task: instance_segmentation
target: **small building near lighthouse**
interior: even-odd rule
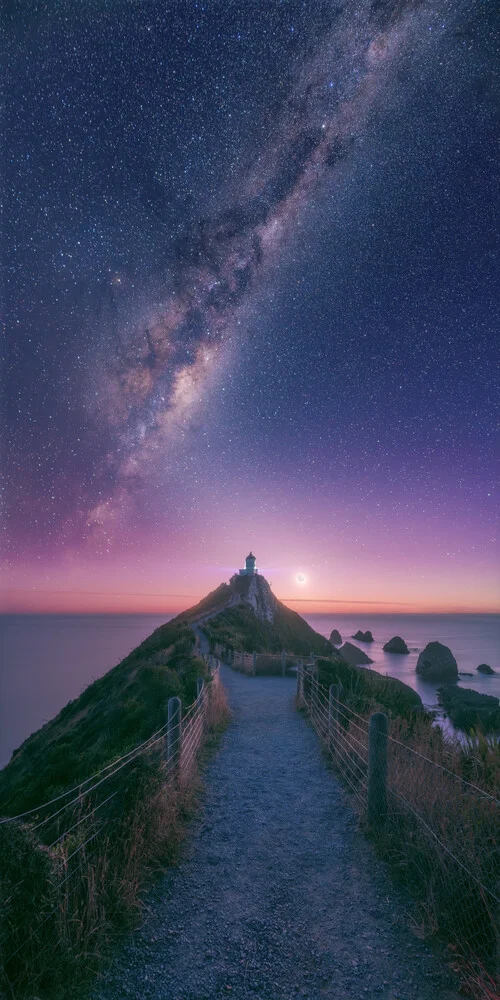
[[[245,568],[239,570],[239,576],[252,576],[257,574],[258,572],[255,565],[256,561],[256,558],[251,551],[245,561]]]

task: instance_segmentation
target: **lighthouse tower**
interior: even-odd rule
[[[257,574],[258,572],[255,565],[256,561],[256,558],[251,551],[245,561],[245,569],[239,569],[239,576],[252,576]]]

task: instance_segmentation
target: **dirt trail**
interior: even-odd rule
[[[222,668],[233,711],[232,721],[205,776],[206,794],[202,818],[196,822],[181,864],[158,881],[148,898],[149,913],[142,928],[130,936],[93,996],[94,1000],[116,1000],[125,996],[158,1000],[211,1000],[228,996],[238,1000],[287,1000],[294,997],[337,1000],[456,1000],[452,981],[446,969],[408,929],[402,899],[393,888],[362,834],[344,793],[323,760],[316,735],[293,707],[295,681],[272,677],[253,679]]]

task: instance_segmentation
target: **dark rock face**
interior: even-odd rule
[[[485,731],[497,731],[500,727],[500,704],[499,699],[490,695],[481,694],[471,689],[461,688],[453,684],[440,688],[438,694],[439,700],[454,725],[465,730],[470,730],[478,727]]]
[[[397,654],[409,654],[409,650],[404,640],[400,636],[396,636],[383,645],[383,649],[384,651]]]
[[[428,643],[424,650],[419,655],[416,667],[416,673],[422,677],[422,679],[430,681],[455,681],[458,676],[458,672],[457,663],[450,649],[446,646],[436,641]]]
[[[368,629],[365,633],[360,630],[351,638],[368,643],[374,641],[372,633]]]
[[[483,674],[488,675],[493,675],[497,672],[487,664],[481,664],[477,667],[477,671]]]
[[[338,630],[337,629],[333,629],[330,636],[330,642],[335,645],[343,643],[342,642],[342,638]]]
[[[368,657],[366,653],[351,643],[349,642],[345,642],[339,651],[348,664],[355,665],[371,664],[373,661]]]

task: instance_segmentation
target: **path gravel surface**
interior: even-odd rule
[[[346,796],[322,756],[317,737],[293,705],[294,679],[245,677],[224,667],[222,673],[234,714],[217,753],[205,772],[206,793],[202,815],[194,824],[181,864],[160,879],[148,896],[148,914],[142,927],[127,939],[110,969],[92,993],[93,1000],[113,1000],[130,997],[158,1000],[212,1000],[231,996],[235,1000],[322,1000],[459,1000],[445,963],[409,931],[404,899],[394,888],[361,832]]]

